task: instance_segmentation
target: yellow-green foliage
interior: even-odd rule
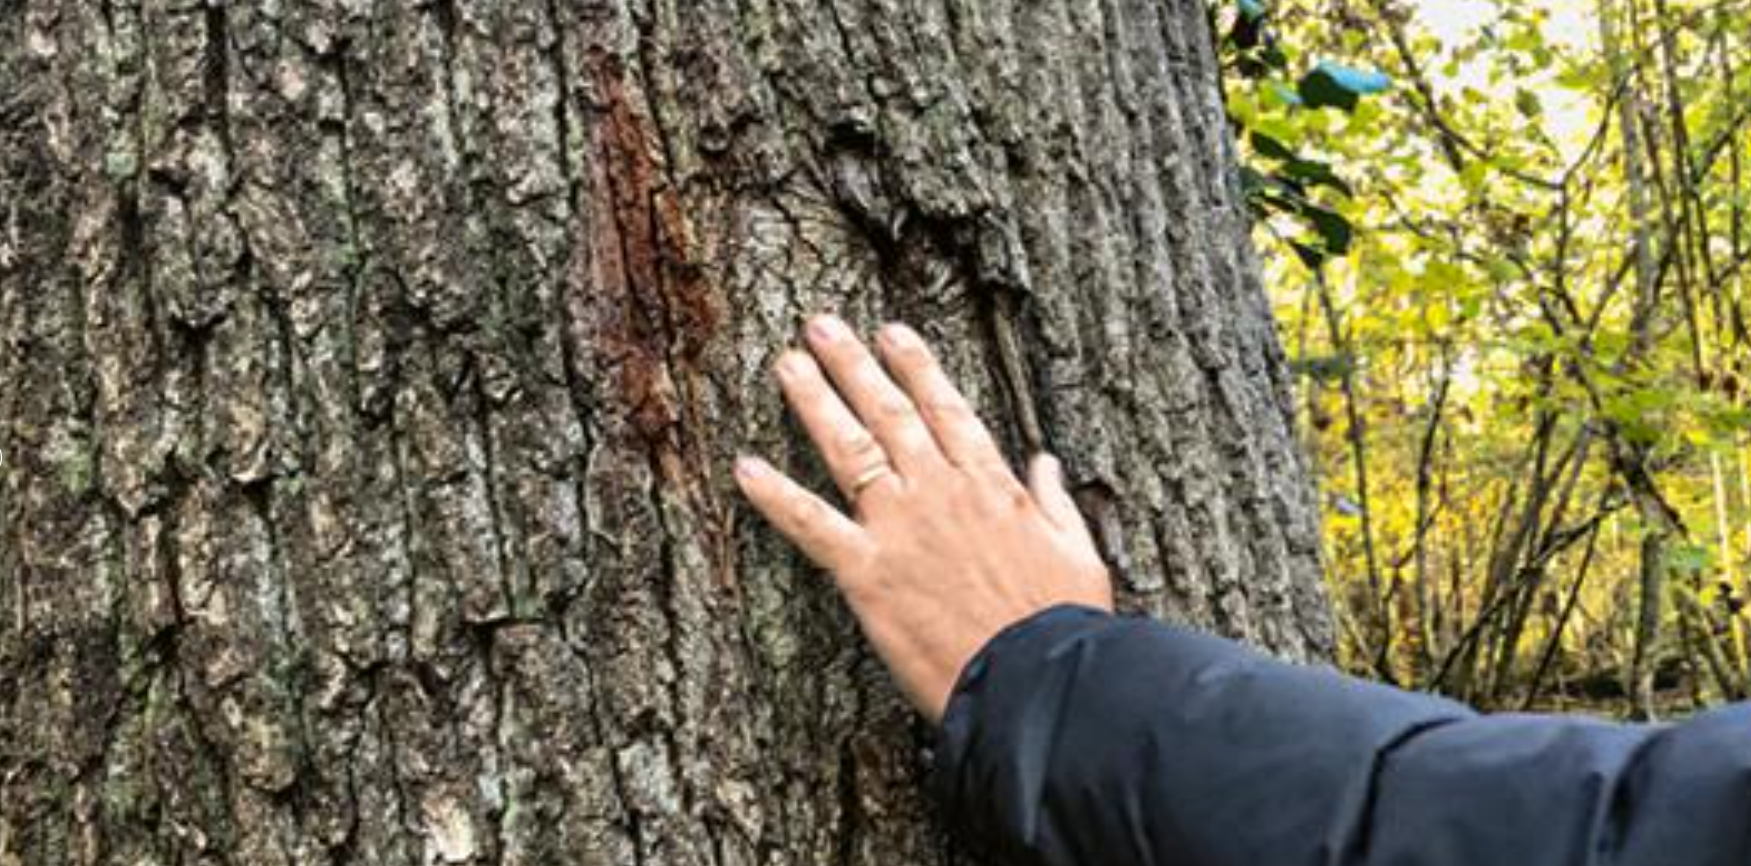
[[[1298,367],[1301,418],[1324,497],[1327,569],[1344,624],[1344,660],[1354,668],[1411,685],[1440,687],[1488,705],[1568,705],[1643,712],[1744,695],[1751,678],[1744,600],[1751,575],[1751,333],[1751,177],[1751,4],[1716,0],[1354,0],[1285,0],[1266,11],[1283,61],[1265,72],[1236,58],[1264,49],[1234,44],[1232,23],[1259,7],[1223,9],[1228,93],[1254,192],[1291,167],[1328,164],[1342,183],[1303,183],[1276,190],[1307,205],[1262,204],[1259,235],[1285,344]],[[1391,77],[1390,90],[1362,97],[1353,110],[1308,107],[1294,83],[1322,58]],[[1346,247],[1308,215],[1316,207],[1355,227]]]

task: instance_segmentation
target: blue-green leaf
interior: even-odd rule
[[[1300,80],[1297,89],[1305,105],[1312,108],[1335,106],[1347,111],[1354,109],[1361,96],[1381,92],[1391,87],[1391,78],[1380,72],[1359,70],[1328,61],[1324,61]]]

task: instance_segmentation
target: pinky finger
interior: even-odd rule
[[[743,492],[763,517],[803,551],[812,561],[836,575],[861,555],[869,541],[863,528],[826,501],[777,470],[764,460],[753,457],[741,457],[735,463],[735,477]]]
[[[1062,463],[1056,458],[1044,451],[1033,456],[1028,469],[1029,487],[1036,501],[1052,522],[1059,528],[1076,534],[1092,543],[1093,540],[1086,523],[1074,500],[1064,486]]]

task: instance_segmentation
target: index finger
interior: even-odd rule
[[[759,458],[745,456],[737,459],[734,465],[734,478],[757,511],[819,566],[833,572],[837,577],[861,556],[868,544],[867,532],[861,526],[815,494]]]

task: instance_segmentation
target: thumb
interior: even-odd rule
[[[1061,529],[1086,535],[1087,531],[1084,521],[1073,499],[1064,487],[1061,463],[1049,453],[1039,452],[1030,461],[1028,472],[1028,484],[1033,497],[1050,520]]]

